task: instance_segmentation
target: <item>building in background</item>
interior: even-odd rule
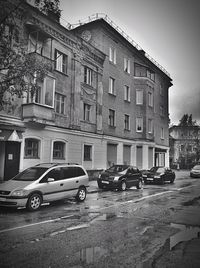
[[[196,125],[192,126],[174,126],[170,127],[169,131],[170,137],[170,165],[173,169],[178,167],[184,169],[189,169],[193,167],[194,165],[200,161],[200,127]]]
[[[27,53],[31,53],[36,57],[42,58],[49,66],[48,74],[41,82],[41,86],[33,96],[29,91],[20,99],[13,96],[10,103],[4,106],[0,113],[0,178],[5,180],[9,179],[23,169],[36,164],[46,162],[72,162],[79,163],[89,170],[106,168],[114,163],[122,164],[123,163],[136,165],[143,170],[155,165],[169,165],[168,101],[168,89],[172,85],[169,74],[126,36],[108,23],[108,18],[97,18],[91,22],[75,28],[65,28],[59,22],[59,18],[47,16],[25,2],[15,11],[16,21],[20,27],[20,38],[27,40]],[[21,16],[25,12],[27,16]]]

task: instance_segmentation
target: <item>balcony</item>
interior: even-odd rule
[[[55,116],[54,109],[55,108],[44,105],[43,105],[36,103],[28,103],[22,105],[22,115],[24,122],[30,122],[34,123],[43,124],[49,123],[52,124],[55,120]]]

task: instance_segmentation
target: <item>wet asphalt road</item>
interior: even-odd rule
[[[88,194],[86,201],[82,203],[77,203],[73,200],[68,200],[42,207],[39,211],[31,213],[24,210],[0,209],[0,261],[1,267],[111,267],[192,267],[187,265],[191,255],[187,256],[186,248],[180,242],[184,240],[189,241],[194,238],[199,242],[200,230],[200,179],[191,179],[186,172],[179,171],[174,184],[156,185],[145,185],[143,190],[131,189],[125,192],[113,191],[102,191]],[[199,267],[199,263],[192,254],[193,267]],[[178,266],[177,258],[180,254],[180,266]],[[185,251],[186,259],[182,258]],[[180,245],[183,247],[181,252]]]

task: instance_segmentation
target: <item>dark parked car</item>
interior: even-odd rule
[[[167,181],[171,183],[173,183],[175,179],[175,174],[170,168],[164,167],[152,167],[151,169],[145,172],[143,172],[143,179],[145,184],[150,183],[156,183],[163,184]]]
[[[200,177],[200,165],[196,165],[191,169],[190,173],[190,177]]]
[[[134,186],[138,189],[141,189],[143,186],[142,174],[141,173],[137,167],[135,167],[128,165],[114,165],[102,173],[101,173],[98,179],[97,178],[98,187],[101,189],[107,188],[118,189],[122,191],[124,191],[128,188]]]

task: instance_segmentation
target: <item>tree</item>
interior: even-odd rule
[[[16,18],[16,14],[20,12],[22,20],[26,20],[29,15],[27,11],[23,7],[24,0],[16,0],[14,1],[4,0],[0,2],[0,17],[2,18],[0,21],[0,110],[4,108],[4,104],[8,104],[11,96],[23,97],[24,92],[30,91],[32,97],[39,87],[39,82],[44,79],[49,70],[49,66],[35,55],[34,53],[30,54],[27,51],[27,40],[25,40],[22,31],[21,22]],[[57,0],[52,1],[48,0],[35,0],[36,5],[40,5],[42,9],[46,12],[49,10],[59,12],[59,1]]]
[[[184,114],[182,118],[181,119],[180,121],[179,119],[179,125],[177,126],[195,126],[196,125],[196,121],[194,120],[193,122],[192,115],[193,114],[187,115],[189,114]]]

